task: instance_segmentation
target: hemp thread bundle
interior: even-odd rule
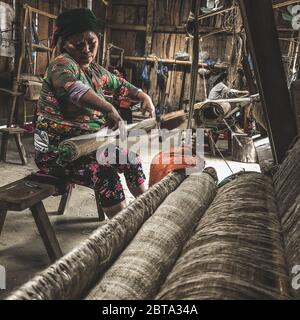
[[[288,266],[288,270],[290,274],[291,283],[296,274],[292,274],[292,271],[295,266],[300,265],[300,160],[300,140],[298,140],[294,147],[288,154],[285,160],[280,166],[273,179],[280,213],[286,255]],[[300,300],[300,292],[294,288],[292,288],[293,295]]]
[[[107,128],[103,128],[105,129],[104,133],[98,132],[94,134],[84,135],[65,140],[59,144],[59,155],[61,159],[67,162],[71,162],[76,160],[81,157],[89,154],[95,151],[99,148],[105,145],[109,144],[108,139],[113,139],[115,140],[120,133],[119,130],[114,131],[106,135]],[[143,130],[148,132],[156,127],[156,120],[152,118],[151,119],[147,119],[135,124],[126,126],[127,133],[137,130]]]
[[[280,226],[273,188],[271,179],[261,174],[253,173],[244,175],[229,183],[219,190],[213,202],[200,221],[194,233],[183,249],[182,253],[155,299],[177,300],[192,299],[281,299],[290,298],[289,283],[283,249]]]
[[[141,300],[150,299],[154,297],[161,284],[164,280],[174,264],[184,244],[188,238],[197,222],[202,216],[212,201],[216,193],[216,183],[210,175],[203,173],[203,174],[189,177],[172,193],[168,196],[156,211],[152,217],[144,224],[135,237],[113,265],[106,273],[102,279],[90,293],[86,299],[106,300],[133,299]]]
[[[105,225],[99,228],[87,239],[65,256],[10,295],[7,300],[50,300],[77,299],[83,296],[85,292],[96,282],[101,275],[113,262],[131,240],[144,222],[153,214],[157,207],[161,204],[168,194],[175,190],[185,178],[184,172],[176,172],[169,175],[142,195],[116,216]]]

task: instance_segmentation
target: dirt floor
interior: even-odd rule
[[[38,272],[49,266],[50,262],[33,219],[29,210],[21,212],[8,212],[2,233],[0,237],[0,265],[4,266],[6,270],[6,290],[0,290],[0,299],[4,299],[10,292],[29,280]],[[57,217],[50,217],[50,219],[64,254],[68,252],[86,238],[94,230],[105,222],[100,223],[97,218],[97,213],[95,200],[93,190],[84,187],[76,186],[69,204],[69,208],[63,216]],[[13,162],[4,164],[0,162],[0,186],[2,186],[19,179],[37,170],[37,168],[34,163],[34,153],[32,137],[26,135],[23,139],[28,155],[29,161],[28,165],[24,166],[15,164],[19,159],[13,141],[11,141],[9,146],[8,161]],[[207,156],[206,161],[208,166],[214,166],[217,170],[220,181],[232,173],[222,159],[217,159]],[[256,164],[246,164],[233,162],[229,162],[231,168],[235,173],[243,169],[254,171],[259,171],[259,166]],[[45,201],[45,206],[47,210],[56,210],[59,202],[59,197],[51,197]],[[150,163],[150,159],[143,159],[144,169],[148,178]],[[134,200],[127,189],[125,189],[128,203]]]

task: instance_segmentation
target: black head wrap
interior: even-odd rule
[[[85,8],[76,8],[78,9],[73,9],[66,11],[62,13],[57,17],[56,24],[56,30],[54,34],[54,45],[57,45],[58,40],[60,36],[65,41],[69,36],[87,31],[97,32],[97,21],[96,17],[93,12],[89,9]]]
[[[228,72],[226,71],[224,72],[223,72],[219,74],[214,78],[216,79],[213,79],[213,86],[214,86],[228,78]]]

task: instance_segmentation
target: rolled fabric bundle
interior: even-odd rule
[[[218,102],[214,101],[216,102],[203,102],[195,105],[194,117],[196,125],[199,126],[203,124],[214,124],[218,123],[222,121],[226,118],[227,114],[229,114],[231,110],[231,106],[229,102]]]
[[[92,285],[96,283],[101,275],[113,262],[131,240],[145,221],[150,217],[167,196],[167,195],[175,190],[185,178],[184,172],[171,173],[171,174],[150,189],[133,202],[124,210],[104,225],[100,227],[86,240],[48,268],[36,276],[31,280],[9,296],[6,300],[70,300],[80,298]]]
[[[109,132],[107,127],[93,134],[84,135],[75,137],[64,141],[60,143],[59,148],[59,155],[61,159],[67,162],[71,162],[76,160],[81,157],[89,154],[95,151],[99,148],[110,143],[112,138],[114,141],[121,132],[118,130]],[[128,133],[137,130],[143,130],[148,132],[156,127],[156,120],[153,118],[147,119],[135,124],[127,125],[126,129]]]
[[[203,173],[200,175],[190,176],[172,193],[168,196],[156,211],[154,215],[144,224],[135,237],[116,262],[106,273],[102,279],[88,295],[86,299],[91,300],[131,300],[133,299],[138,300],[153,299],[160,286],[173,266],[185,242],[188,238],[197,222],[201,217],[215,196],[216,190],[216,185],[213,178],[209,174]]]
[[[299,281],[295,277],[300,274],[300,267],[296,267],[300,265],[300,160],[300,140],[299,140],[288,154],[285,160],[279,167],[273,178],[274,184],[280,215],[286,255],[290,277],[291,289],[295,298],[300,299]]]
[[[274,186],[279,208],[281,215],[286,213],[289,208],[294,204],[296,199],[299,195],[300,191],[300,140],[299,138],[293,147],[288,153],[285,159],[276,172],[273,177]]]
[[[194,233],[183,249],[182,253],[155,299],[176,300],[192,299],[196,300],[207,299],[283,299],[290,298],[289,285],[276,203],[271,179],[260,174],[253,173],[243,175],[221,188],[211,205],[199,223]]]

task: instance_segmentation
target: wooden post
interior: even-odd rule
[[[189,111],[189,115],[187,129],[191,129],[192,123],[193,112],[195,101],[197,86],[198,73],[199,55],[199,20],[197,19],[199,11],[199,1],[195,0],[193,0],[192,4],[192,8],[191,12],[193,13],[195,17],[193,35],[193,52],[191,70],[191,85],[190,92]]]
[[[55,234],[49,219],[46,211],[42,202],[39,202],[32,207],[30,208],[40,234],[46,249],[51,262],[53,262],[57,260],[64,255],[63,254],[62,252]]]
[[[3,228],[7,213],[7,209],[5,208],[0,208],[0,236]]]
[[[264,108],[264,113],[267,123],[269,136],[275,163],[280,163],[284,160],[286,153],[297,134],[296,122],[292,108],[283,65],[281,55],[271,0],[240,0],[239,3],[245,27],[250,50],[255,68],[255,72],[262,101]]]
[[[110,38],[111,28],[110,28],[112,12],[112,3],[113,2],[109,1],[106,7],[105,28],[104,32],[103,45],[102,64],[104,66],[106,66],[106,52],[109,41],[110,43]]]
[[[19,133],[15,133],[17,134],[14,134],[16,144],[20,157],[21,161],[23,165],[26,165],[28,161],[27,162],[27,157],[25,148],[23,144],[22,143],[21,138],[21,134]]]
[[[153,26],[154,8],[154,0],[148,0],[147,11],[147,20],[146,33],[145,52],[145,56],[147,56],[151,53],[152,49],[153,30]]]

